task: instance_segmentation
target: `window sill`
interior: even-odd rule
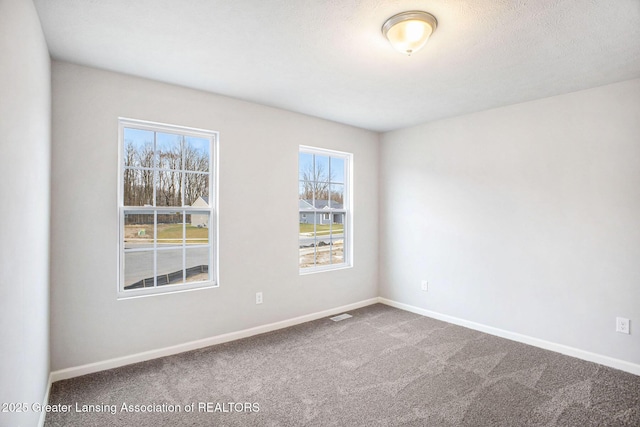
[[[180,293],[203,290],[215,288],[219,287],[219,283],[213,282],[202,282],[186,285],[179,284],[177,285],[165,285],[161,287],[150,287],[137,290],[123,291],[118,291],[117,300],[124,300],[155,296],[159,296]]]
[[[351,264],[340,264],[335,266],[330,266],[312,267],[303,269],[299,269],[299,275],[303,276],[304,275],[308,275],[318,273],[334,271],[339,270],[349,269],[353,267]]]

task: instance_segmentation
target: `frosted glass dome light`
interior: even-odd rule
[[[391,17],[383,24],[382,33],[396,50],[409,56],[418,51],[425,45],[429,37],[437,27],[437,21],[434,16],[426,12],[420,11],[410,11],[398,14]]]

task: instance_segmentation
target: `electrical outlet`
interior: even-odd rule
[[[421,290],[427,292],[428,290],[428,281],[426,280],[422,280],[421,283]]]
[[[630,320],[625,318],[620,317],[616,317],[616,332],[627,334],[630,334]]]
[[[263,296],[262,292],[257,292],[256,295],[256,304],[262,304],[263,302]]]

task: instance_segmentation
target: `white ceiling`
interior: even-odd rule
[[[35,0],[50,51],[53,58],[222,94],[377,131],[386,131],[443,118],[640,77],[640,0],[234,0]],[[426,10],[438,18],[438,27],[424,50],[409,58],[394,51],[380,32],[386,18],[405,10]]]

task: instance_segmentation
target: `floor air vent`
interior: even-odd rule
[[[335,322],[341,321],[349,318],[353,317],[352,315],[345,313],[329,318]]]

